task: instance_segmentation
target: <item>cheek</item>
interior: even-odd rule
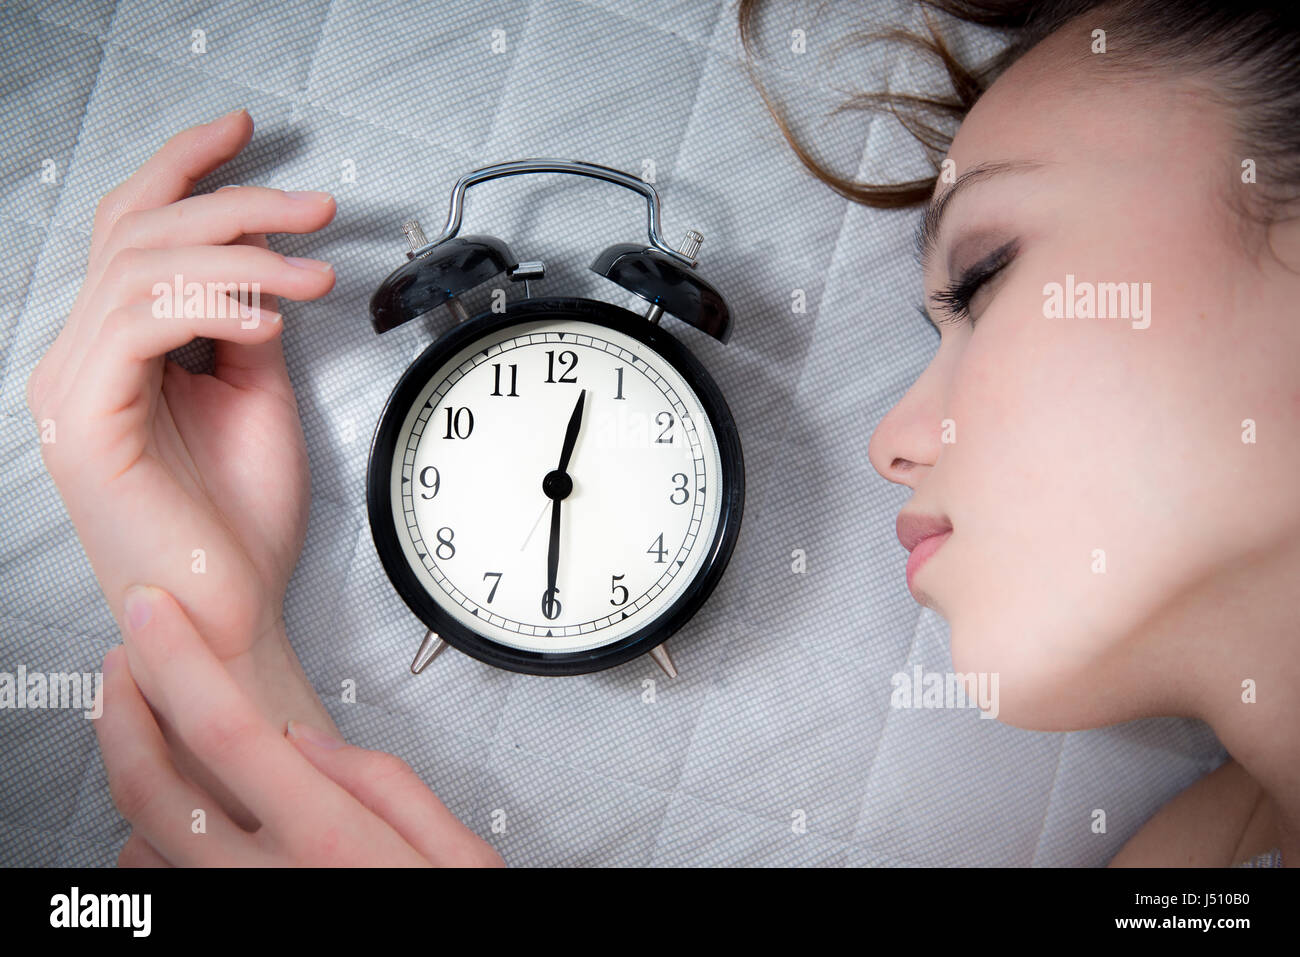
[[[1099,677],[1113,654],[1155,607],[1222,555],[1189,532],[1188,516],[1209,506],[1208,488],[1223,479],[1194,465],[1215,447],[1209,432],[1227,423],[1223,412],[1211,413],[1196,368],[1213,343],[1192,344],[1185,328],[1133,330],[1127,323],[1097,320],[1018,319],[995,315],[968,340],[949,387],[948,413],[956,422],[957,442],[943,450],[943,497],[956,532],[931,571],[936,592],[952,628],[952,654],[956,669],[999,672],[1009,724],[1021,708],[1027,724],[1045,726],[1041,714],[1081,713],[1087,706],[1079,676]],[[1005,292],[1009,301],[1041,304],[1040,285]]]
[[[991,323],[972,337],[951,386],[950,413],[957,426],[957,443],[944,450],[945,491],[955,530],[945,566],[935,568],[936,577],[951,568],[951,579],[936,579],[952,627],[954,664],[960,669],[1000,672],[1003,694],[1011,695],[1022,682],[1044,683],[1052,672],[1070,671],[1105,626],[1099,618],[1114,605],[1110,587],[1115,576],[1092,571],[1117,553],[1130,555],[1139,504],[1132,496],[1134,454],[1144,442],[1139,434],[1117,434],[1115,424],[1131,420],[1133,397],[1092,375],[1097,368],[1116,368],[1115,344],[1102,339],[1054,334],[1031,322],[1020,330],[1002,332]]]

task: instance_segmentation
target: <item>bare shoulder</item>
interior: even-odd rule
[[[1272,803],[1251,776],[1232,758],[1165,803],[1123,847],[1109,864],[1113,867],[1160,866],[1226,867],[1276,846],[1276,831]]]

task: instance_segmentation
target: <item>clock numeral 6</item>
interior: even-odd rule
[[[578,357],[572,350],[565,350],[560,353],[560,364],[568,367],[557,381],[554,377],[555,355],[554,350],[547,350],[548,368],[547,383],[576,383],[576,378],[567,377],[577,367]]]
[[[628,601],[629,593],[626,586],[615,584],[619,581],[623,579],[626,575],[619,574],[612,576],[611,583],[611,588],[612,592],[616,593],[621,590],[623,594],[621,599],[617,599],[611,598],[610,603],[615,606],[623,605]]]
[[[435,555],[441,560],[448,560],[454,556],[456,550],[452,540],[454,536],[454,531],[449,527],[445,526],[437,530],[437,539],[439,543],[435,551]],[[444,548],[450,549],[445,556],[443,552]],[[442,537],[445,531],[446,537]]]
[[[542,614],[548,620],[553,620],[559,617],[561,613],[561,604],[557,596],[559,590],[557,586],[553,593],[550,589],[545,590],[542,597]]]
[[[661,532],[651,547],[646,550],[646,554],[653,554],[657,555],[655,563],[665,563],[665,557],[667,550],[663,544],[663,532]]]
[[[421,470],[418,477],[420,484],[427,488],[432,488],[432,493],[422,493],[421,497],[426,500],[434,498],[438,493],[440,485],[440,474],[438,469],[433,466],[427,466]],[[433,478],[431,483],[428,477],[429,472],[433,472]]]
[[[684,504],[689,498],[690,494],[686,486],[688,479],[687,474],[678,472],[672,476],[674,481],[680,480],[680,485],[675,486],[673,491],[670,495],[670,501],[674,504]],[[675,497],[678,492],[682,493],[683,497],[679,500]]]
[[[472,412],[467,406],[454,410],[454,419],[452,406],[443,407],[447,414],[447,421],[445,439],[459,438],[464,439],[468,438],[473,431],[474,421]],[[453,426],[455,434],[453,436]]]

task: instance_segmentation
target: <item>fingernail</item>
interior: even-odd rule
[[[286,262],[296,267],[319,272],[327,272],[331,271],[332,267],[329,263],[316,260],[293,257],[286,257]]]
[[[217,191],[224,189],[233,188],[239,188],[241,184],[228,184],[221,187],[219,187]]]
[[[127,589],[124,599],[125,613],[128,626],[132,631],[138,631],[146,625],[152,616],[152,607],[150,589],[146,586],[134,585]]]
[[[343,741],[315,727],[290,719],[287,724],[287,733],[290,738],[305,741],[309,744],[331,750],[337,749],[345,746]]]
[[[333,198],[331,193],[324,191],[285,191],[285,195],[293,199],[301,201],[308,201],[320,204],[324,204],[330,202]]]

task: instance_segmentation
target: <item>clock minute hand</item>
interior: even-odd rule
[[[549,612],[556,597],[556,588],[559,558],[561,499],[557,497],[552,499],[552,514],[548,555],[547,591],[544,597],[550,600],[544,602],[543,612],[546,617],[552,617]]]
[[[544,596],[544,615],[551,617],[548,613],[554,607],[559,561],[559,549],[561,501],[571,491],[572,483],[567,473],[567,467],[580,429],[586,390],[582,389],[580,393],[567,426],[558,468],[547,476],[543,484],[543,489],[552,500],[552,516],[548,554],[547,590]]]

